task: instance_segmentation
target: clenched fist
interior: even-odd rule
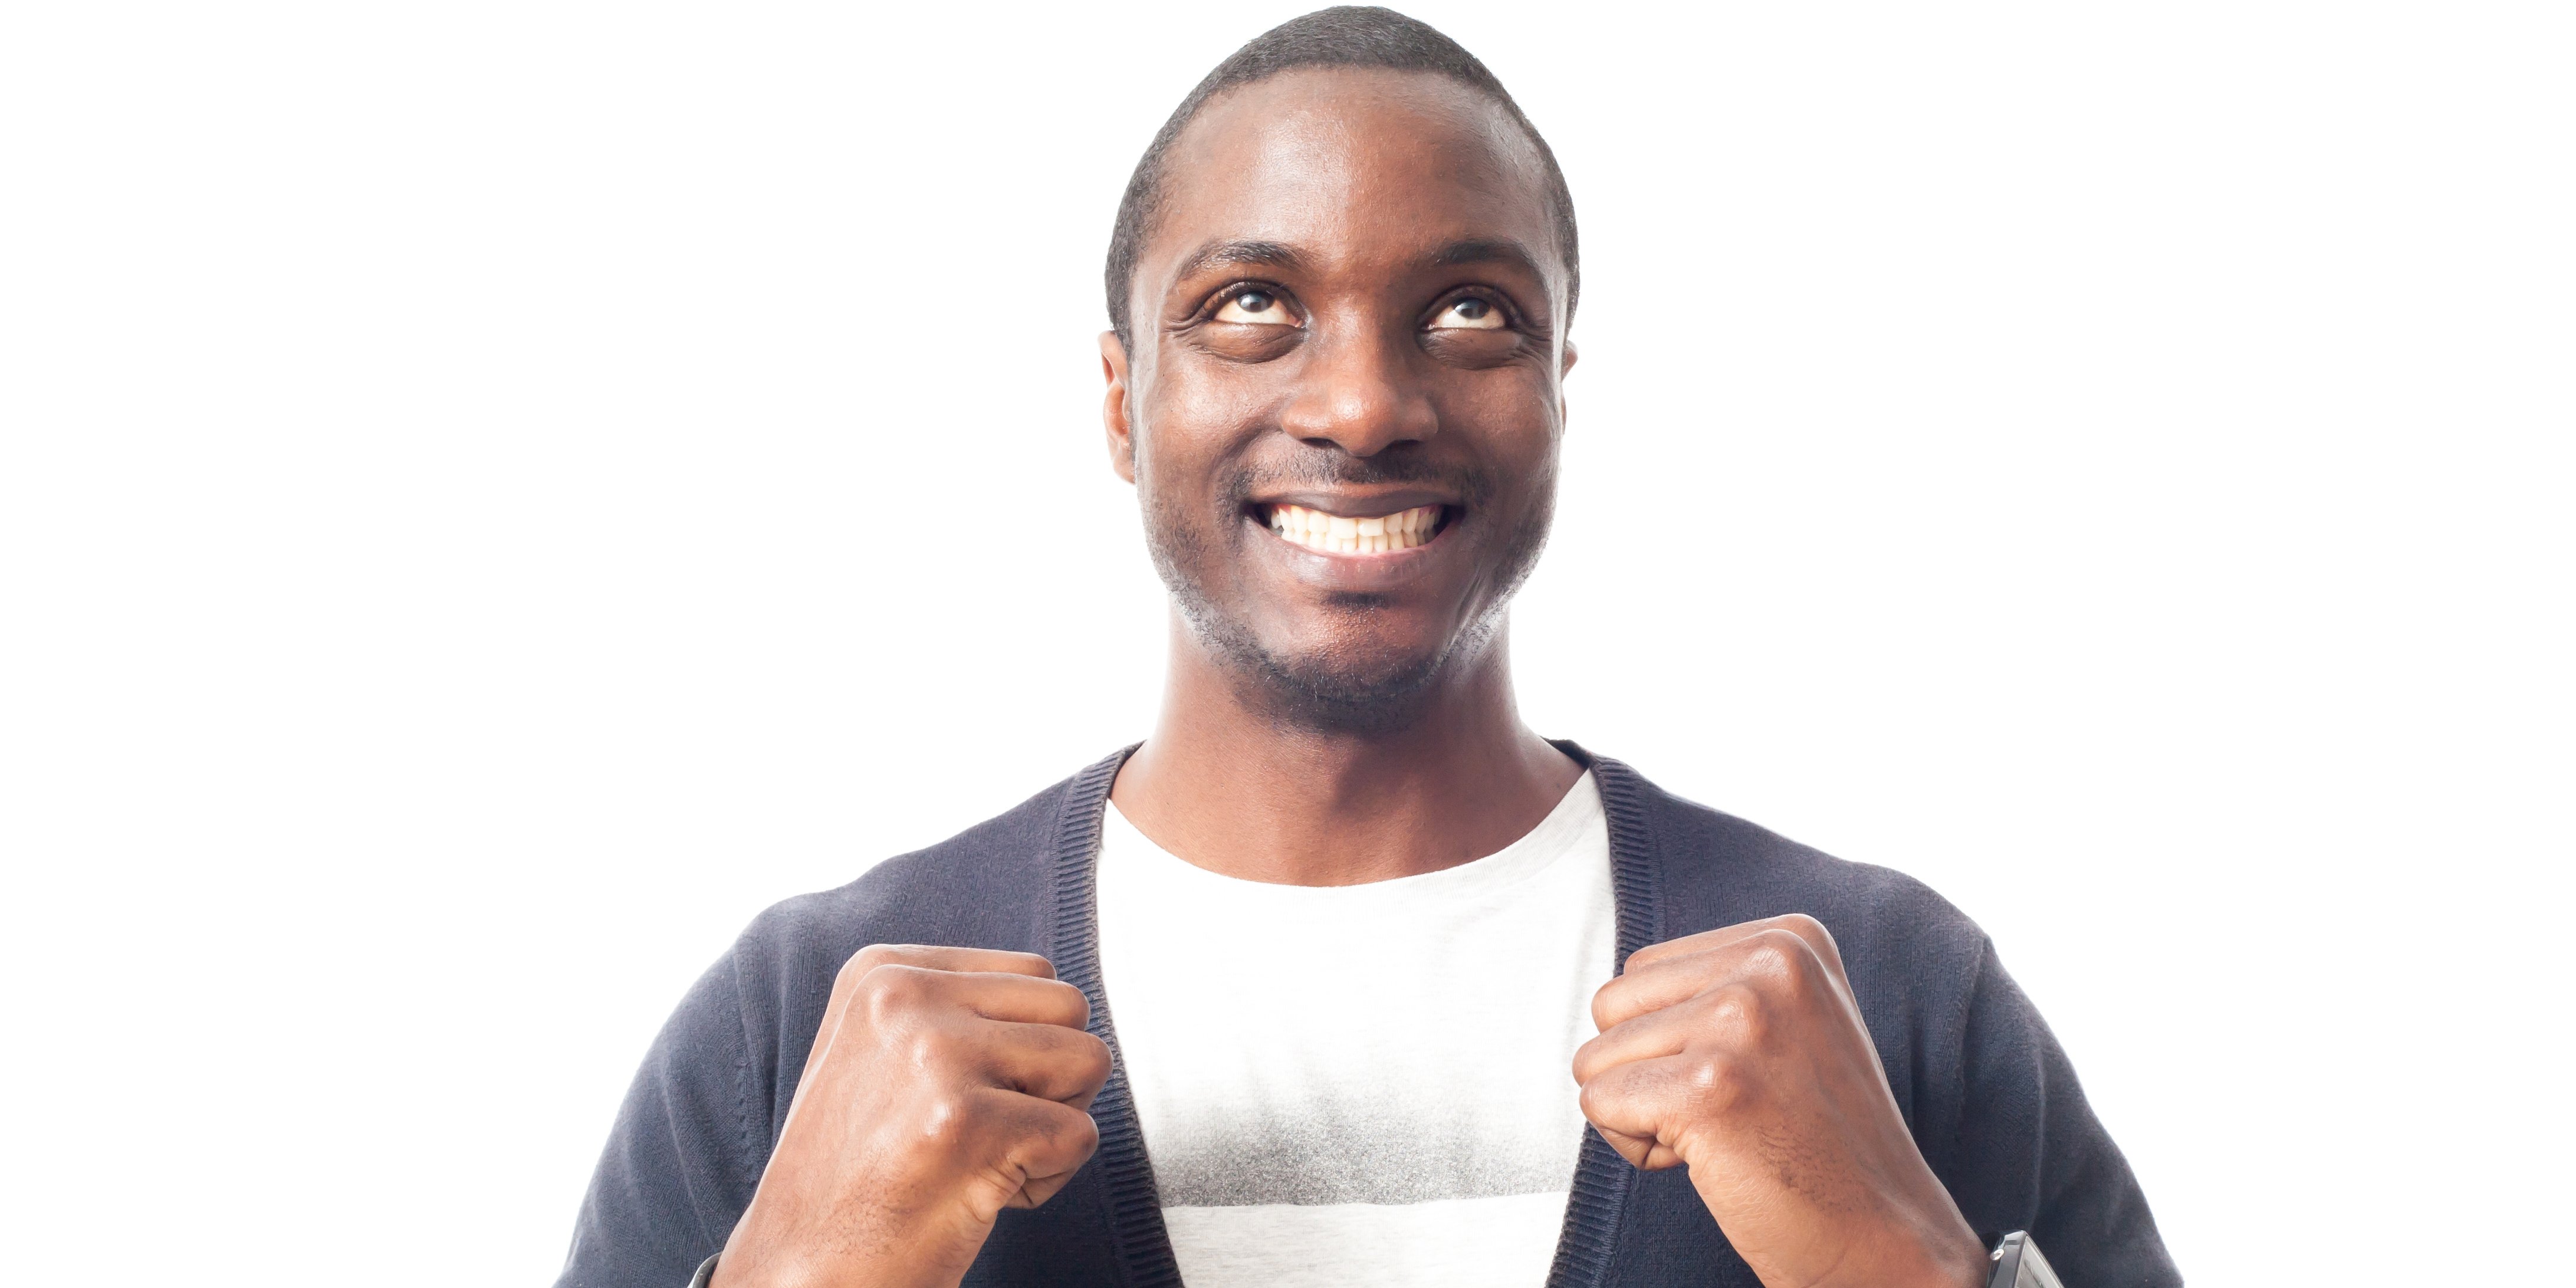
[[[861,950],[839,973],[776,1148],[754,1198],[718,1258],[715,1288],[842,1285],[872,1288],[955,1288],[1005,1207],[1037,1207],[1060,1189],[1095,1150],[1099,1136],[1087,1110],[1111,1069],[1106,1044],[1086,1031],[1089,1003],[1078,989],[1056,980],[1049,961],[1029,954],[956,948],[878,945]]]
[[[1599,990],[1592,1009],[1601,1034],[1578,1050],[1574,1068],[1584,1113],[1610,1144],[1640,1168],[1689,1167],[1691,1181],[1730,1242],[1768,1288],[1980,1288],[1990,1264],[1985,1249],[1915,1146],[1894,1100],[1830,934],[1813,918],[1793,915],[1713,930],[1645,948],[1629,958],[1626,973]]]

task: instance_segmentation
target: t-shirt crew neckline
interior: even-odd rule
[[[1103,812],[1096,865],[1098,982],[1116,1019],[1116,1042],[1167,1245],[1181,1279],[1200,1288],[1425,1288],[1459,1283],[1540,1288],[1558,1257],[1572,1190],[1584,1169],[1589,1137],[1569,1070],[1577,1048],[1593,1034],[1589,1000],[1615,972],[1617,913],[1607,815],[1597,779],[1587,771],[1529,832],[1489,855],[1431,873],[1344,886],[1300,886],[1244,880],[1201,869],[1157,846],[1112,807]]]
[[[1539,874],[1576,851],[1591,832],[1606,826],[1601,797],[1588,768],[1535,827],[1495,853],[1436,871],[1358,884],[1313,886],[1255,881],[1214,872],[1175,855],[1141,832],[1112,801],[1107,803],[1102,826],[1119,834],[1115,843],[1104,837],[1104,847],[1117,846],[1179,871],[1159,873],[1165,879],[1194,884],[1198,897],[1386,903],[1427,900],[1444,902],[1503,889]]]

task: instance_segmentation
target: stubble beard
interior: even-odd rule
[[[1225,542],[1259,539],[1238,517],[1249,486],[1238,482],[1210,524],[1176,506],[1156,503],[1148,492],[1144,516],[1149,555],[1190,632],[1221,665],[1239,699],[1275,726],[1328,735],[1378,736],[1416,724],[1454,668],[1483,655],[1501,630],[1508,604],[1539,561],[1552,520],[1553,490],[1546,487],[1511,531],[1487,592],[1469,619],[1434,651],[1414,656],[1372,659],[1329,647],[1289,655],[1267,648],[1243,619],[1227,611],[1207,589],[1203,570],[1226,555]],[[1372,595],[1339,595],[1329,610],[1360,627],[1366,616],[1384,608]]]

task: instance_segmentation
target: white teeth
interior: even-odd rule
[[[1283,503],[1272,507],[1269,518],[1270,529],[1284,540],[1318,551],[1347,554],[1395,552],[1419,546],[1431,540],[1440,518],[1440,506],[1421,506],[1389,515],[1352,518]]]

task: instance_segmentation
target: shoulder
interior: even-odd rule
[[[1097,766],[1040,792],[1019,805],[940,843],[883,861],[844,886],[785,899],[757,915],[701,987],[718,987],[725,996],[704,998],[702,1006],[727,1013],[723,1024],[737,1031],[749,1100],[764,1101],[771,1139],[783,1119],[841,967],[862,948],[876,943],[909,943],[1044,952],[1055,910],[1052,876],[1069,795]]]
[[[1838,943],[1848,935],[1891,948],[1901,943],[1919,950],[1976,956],[1984,950],[1984,933],[1969,917],[1924,883],[1892,868],[1838,858],[1742,819],[1663,790],[1617,762],[1607,762],[1606,782],[1618,782],[1635,797],[1633,807],[1657,869],[1661,919],[1670,933],[1689,933],[1721,925],[1796,912],[1814,916],[1836,932]]]
[[[1015,807],[935,845],[884,860],[841,887],[791,897],[769,907],[751,922],[733,948],[737,968],[752,973],[800,964],[830,976],[849,955],[872,943],[916,943],[1029,950],[1037,917],[1051,902],[1050,880],[1064,801],[1074,780],[1068,779],[1037,793]]]
[[[1652,942],[1795,912],[1813,917],[1829,930],[1892,1079],[1901,1089],[1917,1060],[1930,1060],[1932,1071],[1955,1070],[1971,1004],[1982,984],[1991,945],[1975,921],[1924,883],[1894,869],[1838,858],[1741,819],[1664,791],[1616,761],[1601,761],[1605,801],[1617,830],[1624,810],[1642,863],[1650,870],[1654,904]]]
[[[1625,884],[1652,892],[1656,938],[1666,938],[1794,912],[1813,916],[1831,931],[1898,1107],[1928,1161],[1976,1228],[1989,1233],[2029,1228],[2050,1246],[2070,1249],[2060,1262],[2071,1284],[2084,1269],[2097,1281],[2177,1283],[2133,1177],[2087,1106],[2072,1070],[2037,1012],[2004,972],[1985,933],[1971,918],[1921,881],[1883,866],[1847,861],[1660,789],[1617,761],[1598,762],[1615,837],[1624,817],[1639,872]]]

